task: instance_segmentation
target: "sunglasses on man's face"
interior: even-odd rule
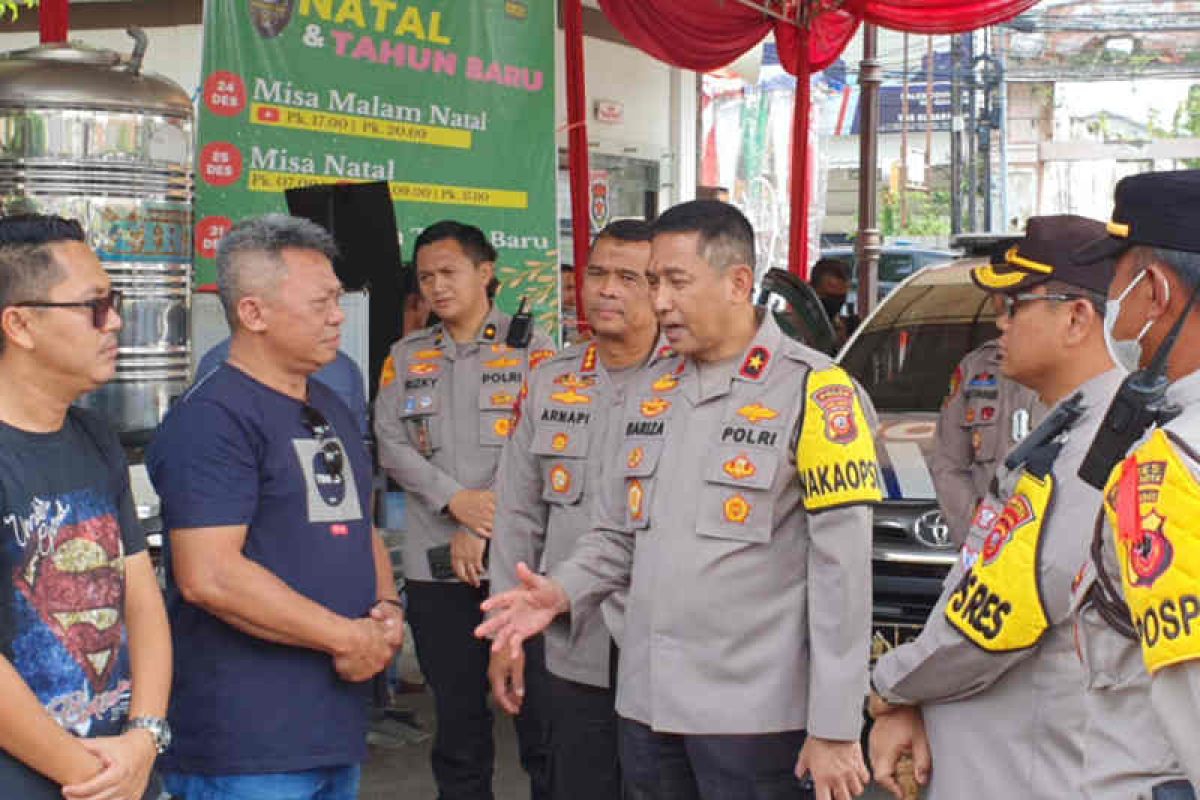
[[[302,409],[302,422],[310,434],[318,442],[321,456],[328,474],[336,480],[341,480],[344,466],[344,455],[340,445],[334,437],[334,430],[332,426],[320,411],[310,405],[305,405]]]
[[[122,296],[119,290],[111,290],[108,294],[85,301],[59,302],[41,301],[27,301],[15,303],[13,307],[46,308],[87,308],[91,310],[92,318],[92,324],[97,330],[101,330],[106,326],[110,312],[120,313]]]

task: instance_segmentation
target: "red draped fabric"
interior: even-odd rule
[[[733,0],[599,0],[605,15],[633,45],[668,64],[697,71],[707,71],[726,66],[773,30],[782,66],[799,78],[793,124],[791,208],[789,260],[792,271],[805,274],[808,234],[807,214],[810,179],[808,147],[809,94],[807,90],[810,74],[835,62],[862,22],[920,34],[944,34],[962,32],[1008,20],[1034,6],[1038,0],[829,0],[788,0],[791,17],[798,1],[809,5],[809,22],[806,30]]]

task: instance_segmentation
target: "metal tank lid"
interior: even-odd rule
[[[132,54],[124,55],[111,50],[87,46],[81,43],[51,44],[0,54],[0,107],[97,109],[165,114],[171,116],[192,117],[192,103],[187,93],[177,84],[163,76],[140,71],[146,38],[139,29],[130,29],[136,43]]]

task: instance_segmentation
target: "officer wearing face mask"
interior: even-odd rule
[[[1200,286],[1200,170],[1137,174],[1118,183],[1109,234],[1076,255],[1081,259],[1103,254],[1119,257],[1106,309],[1105,331],[1110,353],[1128,370],[1141,370],[1126,381],[1098,434],[1080,475],[1103,485],[1103,517],[1097,520],[1091,558],[1080,572],[1074,587],[1076,632],[1087,684],[1083,792],[1096,800],[1138,797],[1166,800],[1194,799],[1200,780],[1200,611],[1200,334],[1197,291]],[[1167,412],[1144,434],[1139,424],[1126,436],[1135,443],[1126,452],[1117,433],[1151,403],[1119,405],[1129,385],[1152,382],[1165,366]],[[1108,455],[1086,475],[1093,452]]]
[[[839,349],[854,332],[860,322],[858,315],[845,315],[841,313],[845,305],[850,284],[850,266],[844,261],[831,258],[822,258],[813,266],[810,278],[810,284],[819,299],[837,334],[837,342]]]
[[[986,495],[998,465],[1008,451],[1039,423],[1045,410],[1032,390],[1002,373],[998,340],[993,339],[968,353],[954,370],[937,424],[936,445],[929,462],[937,498],[955,545],[962,546],[981,499]],[[1009,239],[996,249],[991,259],[992,267],[1003,267],[1016,240]]]

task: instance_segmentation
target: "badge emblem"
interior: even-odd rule
[[[965,420],[967,424],[971,424],[975,421],[976,417],[976,413],[974,408],[967,408],[965,414]]]
[[[510,407],[515,403],[516,398],[513,394],[506,392],[499,392],[491,395],[491,404],[494,406],[505,406]]]
[[[519,359],[501,357],[490,361],[484,362],[483,367],[490,369],[504,369],[517,366],[521,363]]]
[[[1155,510],[1151,510],[1147,515],[1141,517],[1136,534],[1128,535],[1123,530],[1120,537],[1127,550],[1131,582],[1134,587],[1150,588],[1166,572],[1173,560],[1173,546],[1164,533],[1166,519]]]
[[[724,515],[726,520],[738,524],[743,524],[748,517],[751,511],[751,506],[742,495],[734,495],[726,500],[724,504]]]
[[[536,367],[554,354],[554,351],[549,349],[540,349],[532,352],[529,357],[529,364],[531,369]]]
[[[565,433],[560,432],[554,435],[551,442],[551,449],[557,452],[561,452],[565,450],[569,443],[569,436]]]
[[[750,405],[744,406],[737,411],[737,414],[741,416],[751,423],[756,424],[765,421],[773,420],[779,416],[778,412],[757,402]]]
[[[570,472],[562,464],[553,466],[550,472],[550,484],[553,491],[559,494],[566,494],[570,489],[572,480]]]
[[[628,453],[626,465],[628,469],[636,469],[643,462],[645,453],[643,448],[639,446],[640,447],[635,447]]]
[[[488,323],[482,331],[482,338],[487,341],[491,341],[494,340],[497,334],[497,326],[493,323]]]
[[[743,377],[753,380],[759,379],[765,370],[770,360],[770,354],[768,350],[761,346],[756,346],[750,350],[738,373]]]
[[[740,454],[725,463],[722,468],[727,475],[736,480],[743,480],[751,477],[757,473],[757,468],[749,458],[744,454]]]
[[[644,517],[644,507],[645,495],[643,486],[639,480],[635,479],[630,481],[627,492],[628,509],[631,521],[641,521]]]
[[[437,364],[429,363],[416,363],[410,365],[408,371],[409,375],[427,375],[437,373],[440,369]]]
[[[437,349],[432,349],[428,350],[424,350],[418,351],[413,354],[413,357],[417,359],[429,360],[442,358],[443,352]]]
[[[667,373],[660,377],[653,383],[651,388],[657,392],[668,392],[678,387],[679,381],[673,373]]]
[[[1008,501],[996,522],[985,538],[981,552],[981,557],[985,565],[990,565],[998,559],[1004,548],[1013,538],[1017,531],[1035,519],[1035,513],[1031,502],[1024,494],[1015,494]]]
[[[550,396],[552,400],[568,405],[590,404],[592,401],[589,396],[578,392],[573,387],[566,391],[554,393]]]
[[[512,420],[507,417],[502,417],[496,420],[493,425],[493,432],[498,436],[504,438],[508,438],[512,431]]]
[[[595,378],[590,376],[580,376],[574,373],[565,373],[553,379],[555,384],[570,389],[576,390],[589,388],[595,384]]]
[[[660,416],[670,408],[671,403],[663,398],[654,397],[641,403],[641,412],[644,417],[653,418]]]
[[[825,436],[830,442],[843,445],[853,442],[857,437],[858,433],[854,418],[854,391],[849,386],[834,384],[819,388],[812,396],[813,401],[821,408],[825,421]]]
[[[995,415],[996,408],[992,406],[984,406],[981,411],[981,417],[982,421],[987,422],[992,421]]]

